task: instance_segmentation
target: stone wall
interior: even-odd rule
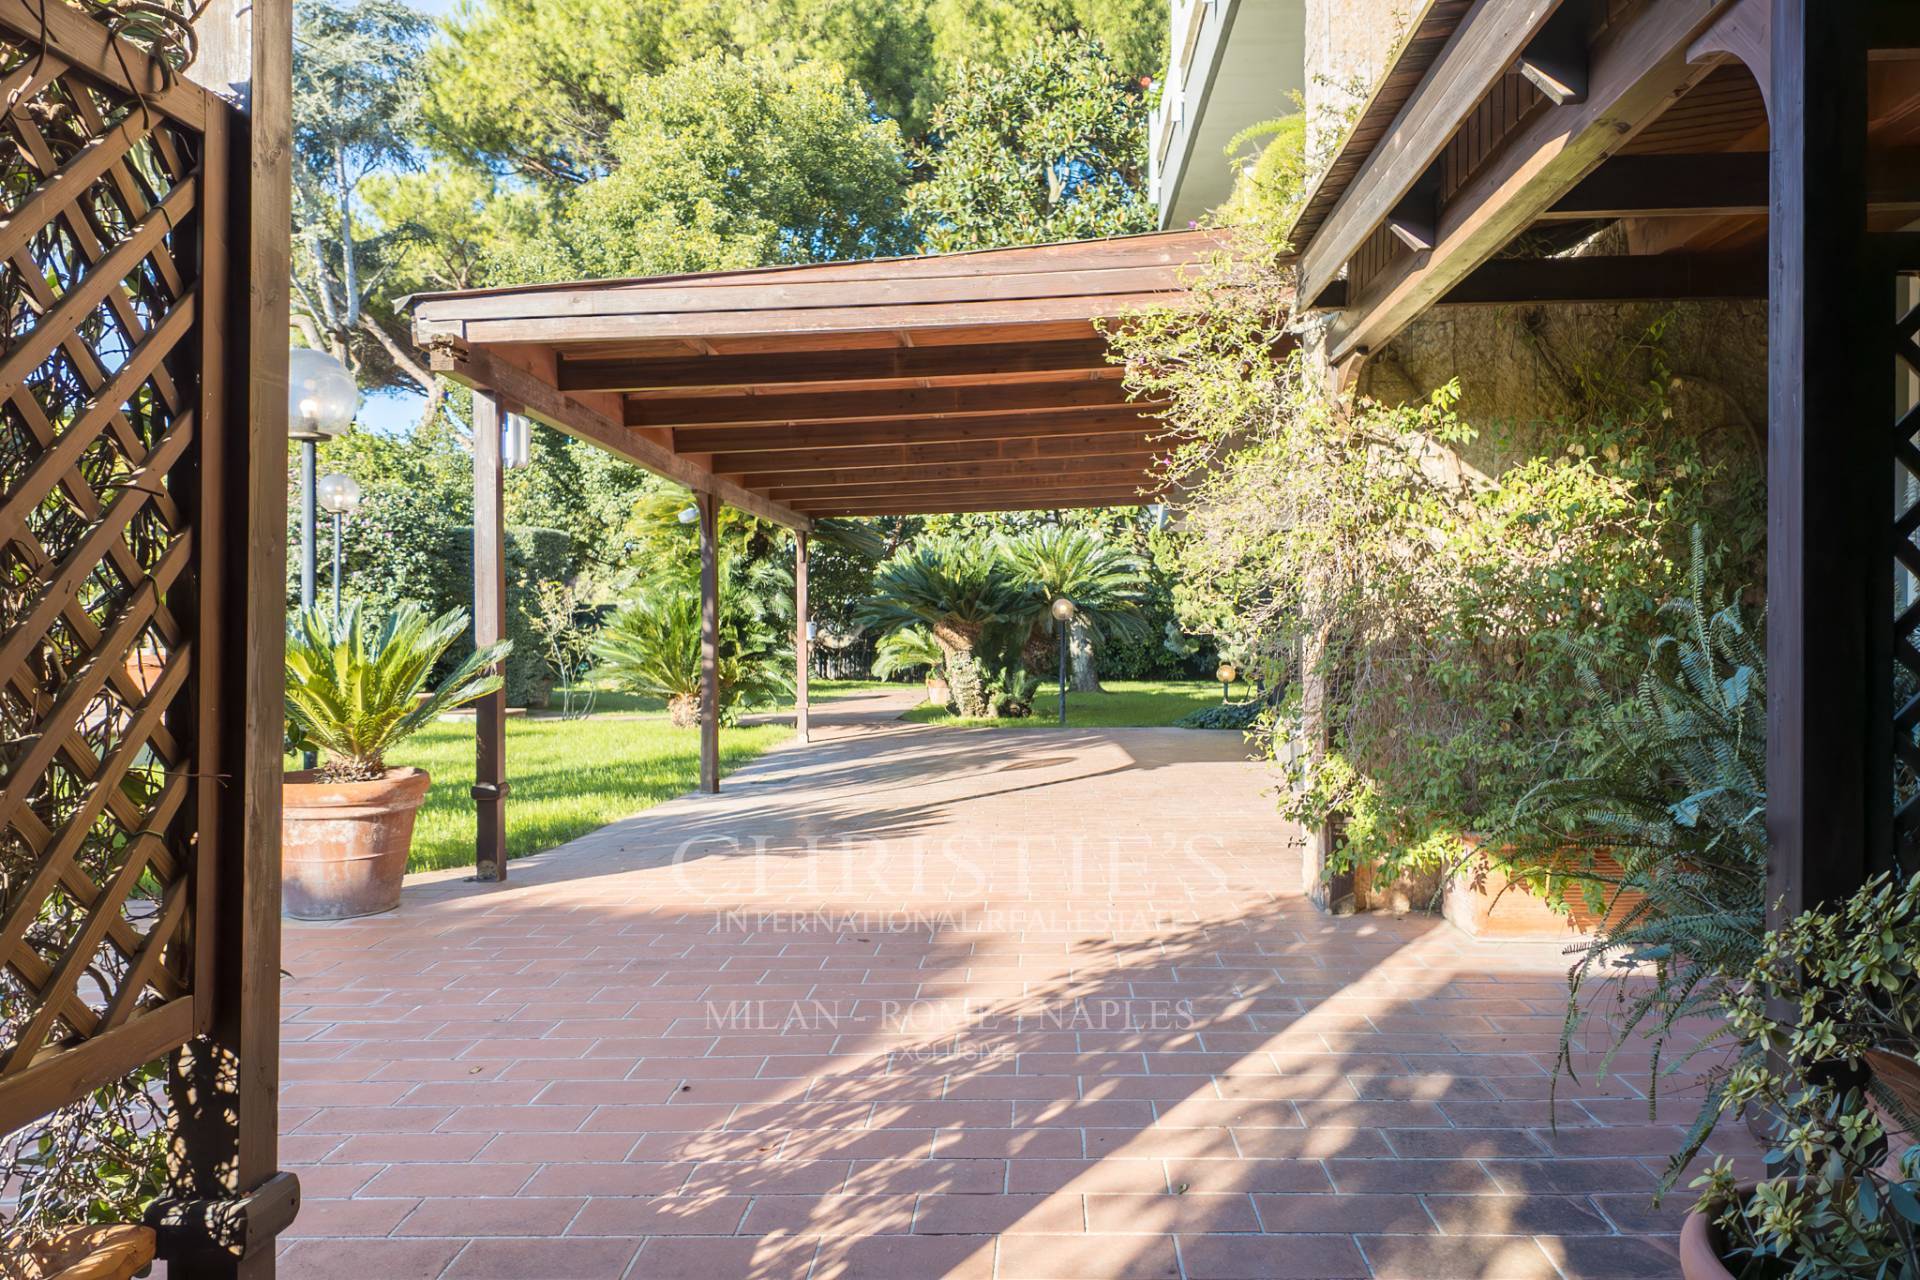
[[[1727,458],[1763,463],[1767,396],[1766,305],[1760,301],[1717,303],[1520,305],[1436,308],[1365,360],[1352,384],[1355,393],[1389,403],[1420,401],[1451,380],[1459,379],[1459,415],[1478,429],[1477,439],[1454,455],[1460,467],[1492,475],[1540,451],[1561,448],[1554,423],[1578,412],[1587,379],[1613,380],[1617,385],[1642,387],[1663,378],[1675,419],[1686,428],[1715,438]],[[1440,887],[1437,876],[1381,883],[1364,873],[1327,885],[1323,871],[1333,846],[1327,833],[1307,832],[1303,844],[1303,873],[1322,909],[1417,911],[1432,909]],[[1308,321],[1302,340],[1309,357],[1319,348],[1321,326]],[[1330,366],[1320,361],[1330,389],[1338,383]],[[1663,330],[1656,348],[1647,338],[1657,325]]]
[[[1308,117],[1307,155],[1318,155],[1338,141],[1350,116],[1384,72],[1401,36],[1409,25],[1416,0],[1307,0],[1305,15],[1305,94]]]

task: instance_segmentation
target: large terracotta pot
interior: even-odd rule
[[[931,674],[926,677],[925,682],[928,702],[936,705],[945,706],[951,703],[952,697],[949,684],[945,679]]]
[[[1679,1239],[1679,1257],[1683,1280],[1733,1280],[1733,1274],[1722,1260],[1723,1241],[1721,1232],[1708,1214],[1696,1209],[1684,1220]],[[1737,1194],[1744,1198],[1753,1192],[1753,1183],[1738,1187]]]
[[[74,1227],[57,1232],[49,1242],[31,1249],[25,1256],[0,1260],[0,1276],[7,1280],[128,1280],[153,1263],[156,1247],[155,1232],[143,1226],[125,1225]]]
[[[390,769],[380,780],[352,783],[319,783],[310,770],[285,774],[283,790],[283,902],[286,913],[298,919],[343,919],[388,911],[397,908],[416,815],[430,784],[430,775],[417,768]]]
[[[1485,940],[1561,940],[1588,935],[1625,917],[1644,897],[1636,892],[1624,893],[1613,899],[1605,920],[1591,909],[1577,890],[1568,896],[1566,913],[1554,908],[1523,882],[1510,880],[1481,846],[1477,837],[1466,837],[1474,852],[1446,883],[1442,904],[1443,917],[1470,936]],[[1605,851],[1588,851],[1576,855],[1569,850],[1569,865],[1589,865],[1601,874],[1620,874],[1619,864]]]

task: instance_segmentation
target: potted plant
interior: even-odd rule
[[[1693,1182],[1702,1194],[1683,1231],[1682,1258],[1686,1280],[1713,1280],[1740,1275],[1879,1280],[1920,1275],[1920,1152],[1907,1084],[1920,1065],[1920,874],[1903,884],[1881,875],[1835,909],[1809,912],[1769,934],[1745,981],[1722,1001],[1728,1022],[1743,1052],[1712,1089],[1707,1110],[1672,1167],[1677,1171],[1697,1152],[1716,1123],[1742,1112],[1772,1117],[1766,1177],[1743,1185],[1723,1157]]]
[[[159,1101],[160,1064],[156,1062],[99,1086],[85,1096],[0,1139],[0,1179],[14,1200],[0,1232],[0,1280],[124,1280],[144,1272],[155,1256],[156,1232],[140,1223],[146,1208],[165,1188],[167,1132]],[[0,994],[0,1013],[11,1015],[27,1007],[28,993],[10,988]]]
[[[397,908],[416,813],[431,783],[425,770],[387,767],[385,753],[441,713],[501,688],[502,677],[491,670],[511,648],[506,641],[473,652],[427,694],[434,668],[469,624],[464,610],[453,609],[431,620],[417,606],[403,605],[376,626],[354,605],[337,624],[315,608],[296,617],[288,635],[286,705],[292,748],[325,753],[319,768],[286,774],[283,792],[283,899],[287,913],[300,919],[343,919]]]

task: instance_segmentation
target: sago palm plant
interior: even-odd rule
[[[1074,689],[1087,692],[1099,691],[1095,655],[1099,646],[1112,636],[1144,637],[1151,632],[1141,607],[1150,584],[1142,559],[1086,529],[1047,525],[1014,538],[1006,544],[1004,554],[1018,577],[1031,587],[1032,626],[1040,631],[1052,626],[1048,609],[1054,600],[1065,597],[1076,607],[1070,629]]]
[[[873,595],[860,607],[859,620],[886,633],[917,626],[925,629],[942,649],[944,666],[959,713],[967,717],[991,715],[986,696],[985,676],[976,652],[994,629],[1025,623],[1033,606],[1032,589],[1015,577],[996,544],[950,536],[924,539],[888,558],[874,575]]]
[[[938,674],[945,659],[945,652],[929,630],[921,626],[908,626],[888,633],[875,645],[875,656],[871,668],[873,676],[883,680],[925,669],[929,675]]]
[[[317,607],[302,611],[290,623],[286,649],[286,712],[293,748],[326,753],[317,775],[319,782],[371,781],[385,774],[385,753],[440,714],[501,688],[502,676],[491,670],[511,649],[507,640],[474,651],[429,693],[432,674],[450,646],[468,630],[468,614],[458,608],[431,619],[417,605],[403,604],[377,624],[355,603],[337,623]]]
[[[696,582],[676,578],[658,582],[637,595],[605,624],[594,649],[601,670],[628,691],[665,698],[672,722],[682,728],[699,723],[702,677],[700,596]],[[742,707],[767,703],[792,688],[782,669],[783,659],[776,630],[760,615],[761,602],[750,593],[734,589],[733,575],[723,567],[720,579],[721,614],[719,621],[718,676],[722,723],[733,723]]]

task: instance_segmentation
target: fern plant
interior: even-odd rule
[[[385,773],[384,754],[440,714],[502,688],[502,677],[492,669],[510,652],[511,642],[501,641],[472,653],[430,692],[430,677],[450,646],[468,630],[468,614],[457,608],[430,619],[417,605],[403,604],[376,625],[355,603],[337,623],[318,608],[303,609],[291,622],[286,647],[286,712],[292,749],[325,752],[316,779],[328,783],[375,780]]]
[[[1735,601],[1709,608],[1697,533],[1688,596],[1665,606],[1672,629],[1657,641],[1632,698],[1602,713],[1606,744],[1579,775],[1543,783],[1519,806],[1525,830],[1513,832],[1515,875],[1549,866],[1604,922],[1576,952],[1558,1061],[1559,1071],[1571,1076],[1584,1028],[1595,1028],[1609,1040],[1600,1070],[1630,1041],[1650,1041],[1653,1057],[1649,1108],[1657,1104],[1659,1080],[1717,1041],[1714,1036],[1675,1058],[1666,1052],[1678,1022],[1696,1015],[1712,1017],[1760,953],[1765,939],[1765,671],[1763,646]],[[1718,1104],[1710,1096],[1698,1123],[1710,1125]],[[1589,667],[1582,676],[1599,702],[1599,680]]]

